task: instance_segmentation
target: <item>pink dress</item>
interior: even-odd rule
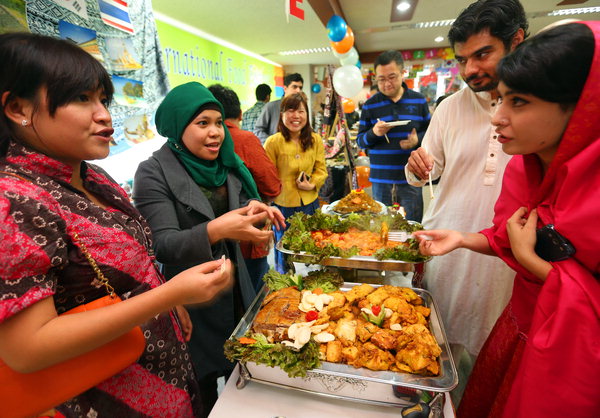
[[[552,164],[544,177],[536,155],[515,156],[507,166],[501,194],[495,207],[494,227],[483,231],[494,251],[517,272],[512,297],[481,351],[458,410],[458,417],[590,417],[600,417],[600,385],[597,380],[600,374],[600,124],[597,119],[600,114],[600,22],[584,22],[592,29],[597,42],[591,69],[582,95],[570,120]],[[577,254],[566,260],[552,263],[552,269],[545,282],[536,278],[518,264],[512,254],[505,226],[508,218],[521,206],[537,209],[540,220],[538,227],[551,224],[574,245]]]

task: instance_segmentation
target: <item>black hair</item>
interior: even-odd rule
[[[587,25],[578,23],[562,25],[543,31],[520,45],[511,53],[506,56],[500,61],[498,69],[498,77],[507,87],[523,94],[530,94],[543,100],[560,104],[564,107],[569,107],[576,104],[582,92],[589,73],[594,54],[595,46],[594,34]]]
[[[284,97],[280,107],[280,113],[278,125],[278,131],[282,133],[282,134],[287,142],[292,138],[289,130],[283,122],[283,115],[286,110],[298,110],[303,104],[306,111],[306,118],[307,122],[300,132],[300,141],[303,152],[312,147],[313,143],[312,132],[313,132],[310,123],[310,119],[306,96],[304,93],[295,93]]]
[[[529,35],[528,28],[529,27],[524,9],[519,0],[478,0],[465,8],[454,22],[448,34],[448,38],[452,47],[457,43],[462,43],[466,42],[468,38],[485,30],[489,30],[490,35],[499,39],[503,42],[506,50],[510,50],[512,40],[519,29],[523,29],[525,38]]]
[[[379,55],[376,59],[374,63],[374,70],[380,65],[387,65],[395,61],[399,68],[403,69],[404,65],[404,61],[402,55],[399,51],[395,50],[387,50]]]
[[[293,74],[289,74],[284,77],[284,86],[288,86],[293,82],[299,82],[303,84],[304,84],[304,82],[302,76],[298,73],[291,73]]]
[[[271,94],[272,90],[269,85],[265,84],[259,84],[256,88],[255,92],[256,98],[259,101],[265,101],[270,94]]]
[[[102,64],[78,46],[68,41],[41,35],[28,33],[8,33],[0,35],[0,97],[9,92],[6,98],[0,105],[0,143],[12,137],[11,123],[5,114],[4,109],[11,101],[18,97],[30,100],[34,103],[34,111],[40,105],[38,94],[41,88],[46,88],[49,115],[53,116],[58,108],[71,102],[84,92],[102,89],[110,104],[114,90],[110,77]]]
[[[223,119],[235,119],[239,117],[241,113],[241,108],[239,99],[237,94],[231,88],[225,87],[219,84],[215,84],[208,87],[208,89],[219,102],[223,105],[224,111]]]

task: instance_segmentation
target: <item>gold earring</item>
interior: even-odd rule
[[[21,122],[21,125],[24,127],[28,125],[28,121],[25,119],[24,118]]]

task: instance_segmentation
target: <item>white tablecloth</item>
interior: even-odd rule
[[[357,418],[400,417],[400,408],[371,405],[328,398],[279,387],[275,387],[251,381],[242,389],[237,389],[236,384],[239,375],[237,366],[226,385],[210,415],[210,418],[229,418],[233,417],[256,418],[272,418],[276,417],[295,418]],[[455,418],[448,393],[446,395],[446,401],[444,411],[444,418]]]

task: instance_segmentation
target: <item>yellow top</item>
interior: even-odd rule
[[[275,198],[275,204],[285,207],[296,207],[312,203],[318,196],[318,192],[328,176],[325,160],[323,141],[318,134],[313,133],[313,146],[307,150],[303,152],[300,144],[292,140],[286,141],[282,134],[278,132],[265,140],[264,147],[268,156],[278,169],[282,184],[282,190],[279,196]],[[311,177],[310,182],[316,186],[314,190],[309,191],[299,190],[296,185],[296,180],[302,170]]]

